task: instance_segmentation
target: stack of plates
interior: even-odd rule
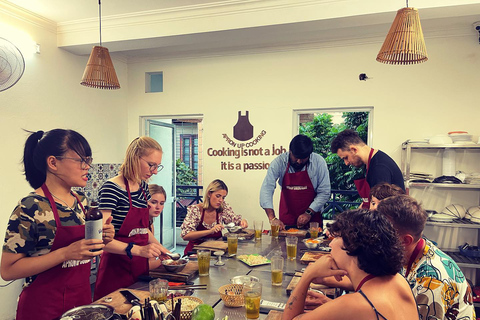
[[[464,131],[453,131],[448,133],[449,137],[452,139],[453,143],[458,144],[474,144],[474,142],[472,140],[472,135],[468,134],[468,132]]]

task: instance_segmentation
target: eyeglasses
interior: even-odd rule
[[[144,160],[148,165],[149,167],[150,172],[154,172],[156,169],[158,173],[159,172],[165,167],[161,164],[158,164],[158,165],[154,163],[151,163],[144,159],[140,157],[140,159]]]
[[[74,160],[72,161],[80,162],[82,168],[86,168],[87,166],[91,166],[93,162],[93,158],[92,157],[80,158],[76,158],[60,156],[56,156],[57,159],[65,159]]]

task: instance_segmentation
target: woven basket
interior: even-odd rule
[[[228,285],[224,285],[219,288],[219,293],[226,307],[239,307],[244,306],[243,285],[244,284],[226,284]]]
[[[202,300],[196,297],[188,296],[179,296],[181,297],[176,297],[172,300],[174,300],[174,305],[180,298],[182,301],[182,310],[183,308],[183,304],[185,300],[190,300],[198,303],[198,305],[203,304]],[[193,310],[193,309],[189,311],[181,311],[180,318],[180,320],[190,320],[192,316]],[[171,299],[170,299],[165,302],[168,311],[171,312],[172,304]]]

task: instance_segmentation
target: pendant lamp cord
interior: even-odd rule
[[[100,46],[102,46],[102,36],[101,29],[102,31],[101,24],[101,0],[98,1],[99,5],[99,28],[100,42]]]
[[[406,0],[406,6],[408,9],[408,0]],[[101,0],[99,0],[99,1],[100,1]]]

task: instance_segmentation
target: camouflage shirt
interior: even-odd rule
[[[32,192],[20,201],[13,211],[8,222],[3,249],[3,252],[18,253],[22,253],[29,257],[41,256],[50,252],[55,237],[56,229],[56,222],[49,202],[47,198]],[[75,200],[73,213],[69,207],[58,203],[56,205],[62,226],[68,226],[83,225],[85,222],[85,216],[81,208]],[[87,211],[87,199],[83,193],[77,192],[78,198]],[[26,279],[27,285],[33,281],[33,276]]]

